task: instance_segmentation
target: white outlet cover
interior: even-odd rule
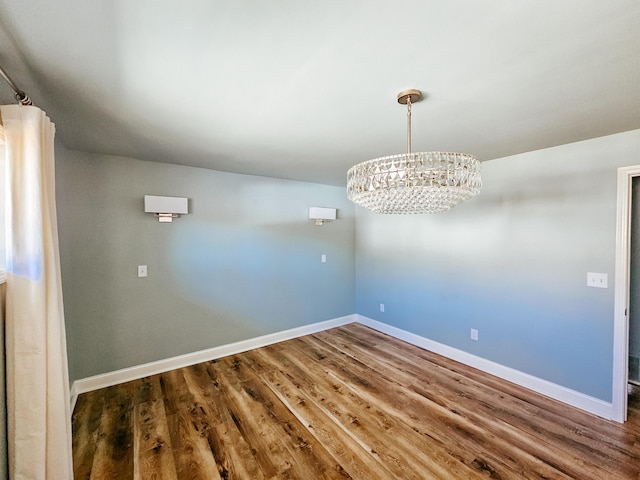
[[[604,273],[600,273],[588,272],[587,277],[587,286],[591,287],[600,288],[608,288],[608,274]]]
[[[384,312],[383,313],[385,312],[385,307],[383,303],[380,303],[380,312]]]
[[[476,329],[471,329],[470,334],[470,336],[471,340],[476,341],[478,341],[478,330]]]

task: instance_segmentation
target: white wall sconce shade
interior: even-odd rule
[[[335,208],[317,207],[309,207],[309,219],[314,220],[317,226],[322,226],[325,221],[330,221],[336,219],[336,214],[337,210]]]
[[[144,195],[144,209],[145,213],[153,213],[161,223],[168,223],[172,222],[173,218],[177,218],[182,214],[188,214],[188,199],[181,197],[153,196],[151,195]]]

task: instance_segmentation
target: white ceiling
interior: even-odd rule
[[[396,93],[407,88],[420,88],[427,98],[413,108],[413,149],[459,151],[473,154],[484,160],[640,128],[640,0],[321,0],[313,1],[285,0],[0,0],[0,64],[56,123],[58,138],[70,149],[344,186],[346,170],[355,163],[374,157],[404,152],[406,145],[406,109],[396,103]],[[10,88],[0,83],[0,103],[13,103]]]

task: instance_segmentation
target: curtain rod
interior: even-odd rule
[[[26,93],[17,87],[17,86],[0,65],[0,74],[14,91],[16,100],[22,105],[28,106],[33,104],[30,98],[26,94]]]

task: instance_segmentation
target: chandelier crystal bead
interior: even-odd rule
[[[481,175],[481,163],[476,157],[464,153],[442,152],[423,152],[411,153],[411,103],[420,100],[420,92],[416,90],[408,90],[398,94],[398,103],[407,104],[408,112],[407,153],[378,158],[360,163],[351,168],[347,174],[347,195],[351,201],[376,213],[397,214],[416,214],[444,212],[461,202],[478,194],[482,186]]]

